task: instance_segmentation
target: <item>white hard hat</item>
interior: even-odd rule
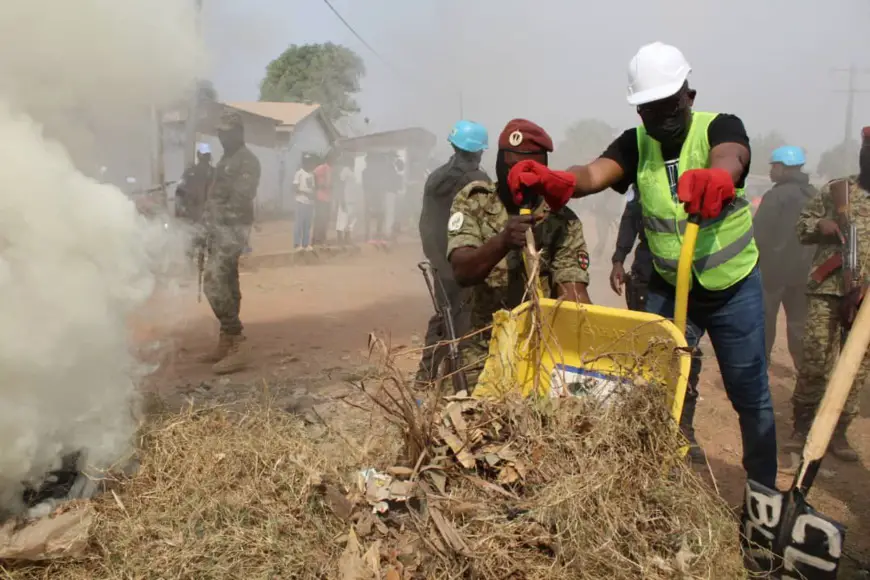
[[[209,144],[204,142],[198,142],[196,148],[198,153],[201,154],[209,154],[211,153],[211,149]]]
[[[676,94],[682,87],[691,71],[691,67],[680,50],[676,47],[659,42],[654,42],[641,47],[631,61],[629,67],[628,76],[629,82],[627,99],[630,105],[636,106],[660,100]]]

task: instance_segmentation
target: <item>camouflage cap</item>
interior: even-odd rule
[[[241,114],[239,112],[231,110],[224,110],[220,116],[217,127],[218,130],[228,130],[239,127],[243,127],[243,122]]]

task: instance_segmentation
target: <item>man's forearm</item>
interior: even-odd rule
[[[482,283],[499,262],[507,255],[509,249],[500,236],[496,236],[477,248],[468,247],[458,248],[451,253],[449,260],[452,267],[454,278],[460,286],[469,287]]]
[[[584,283],[567,283],[558,285],[558,292],[559,298],[570,301],[586,304],[590,304],[592,303],[588,293],[588,285]]]

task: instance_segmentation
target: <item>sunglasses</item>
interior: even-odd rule
[[[676,94],[660,100],[637,106],[637,113],[643,117],[656,118],[664,118],[674,116],[684,109],[689,106],[691,100],[694,99],[695,91],[684,87]]]

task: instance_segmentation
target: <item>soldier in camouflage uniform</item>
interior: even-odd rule
[[[205,219],[208,258],[203,282],[204,292],[215,315],[220,323],[220,335],[216,350],[203,358],[202,362],[211,362],[215,373],[222,374],[235,372],[245,367],[247,362],[242,324],[239,317],[241,298],[239,279],[239,259],[245,249],[254,219],[254,202],[260,178],[260,164],[257,158],[245,144],[242,118],[238,112],[228,110],[222,114],[217,132],[224,152],[215,169],[214,184],[207,201]]]
[[[851,294],[845,297],[842,270],[838,266],[843,248],[841,231],[837,223],[834,203],[832,199],[832,188],[843,186],[843,180],[848,188],[849,222],[857,227],[857,276],[865,285],[870,277],[870,179],[870,126],[864,130],[859,175],[829,182],[805,207],[797,224],[797,233],[801,244],[818,244],[807,286],[808,301],[806,323],[803,344],[803,360],[793,394],[794,434],[786,449],[797,452],[802,448],[817,408],[825,392],[827,381],[839,352],[843,323],[850,324],[859,300],[859,295]],[[859,457],[846,438],[847,428],[857,413],[860,390],[870,374],[870,356],[865,356],[829,447],[831,454],[844,461],[857,461]]]
[[[548,153],[553,151],[552,140],[542,128],[526,120],[517,119],[508,123],[500,136],[496,167],[497,183],[473,181],[462,188],[453,200],[448,227],[448,242],[447,253],[456,281],[462,286],[471,288],[470,322],[473,333],[491,326],[494,311],[517,307],[523,299],[526,283],[522,253],[527,229],[532,228],[537,247],[541,252],[541,279],[550,296],[588,303],[589,260],[581,222],[569,208],[563,207],[552,210],[541,197],[528,192],[523,199],[507,186],[509,170],[522,159],[533,159],[546,165]],[[469,386],[473,388],[484,365],[491,331],[482,331],[462,343],[462,358]],[[533,209],[531,216],[521,216],[519,203]]]

